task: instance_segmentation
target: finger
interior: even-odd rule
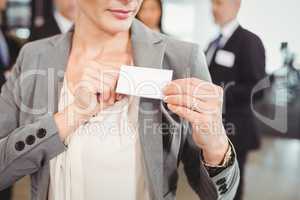
[[[183,79],[178,79],[174,80],[167,85],[166,84],[165,90],[170,91],[168,92],[181,90],[183,89],[182,86],[186,86],[190,85],[197,86],[200,84],[203,84],[208,83],[199,79],[193,78],[185,78]]]
[[[109,104],[113,105],[116,101],[116,97],[117,95],[114,91],[110,91],[110,98],[108,100]]]
[[[201,113],[219,113],[221,109],[219,108],[221,107],[218,102],[211,101],[209,102],[204,102],[200,100],[197,98],[187,95],[172,95],[164,97],[164,100],[166,103],[178,106],[180,106],[188,108],[192,110],[194,110]]]
[[[77,84],[75,89],[75,93],[79,91],[85,91],[85,94],[90,94],[95,95],[96,98],[98,103],[103,102],[107,102],[107,104],[111,104],[115,102],[115,94],[110,86],[111,86],[111,83],[104,83],[90,77],[88,77],[83,81],[82,81],[78,84]]]
[[[197,78],[192,77],[188,78],[178,79],[171,81],[174,82],[176,84],[185,84],[187,83],[197,86],[200,84],[201,84],[205,85],[203,87],[204,89],[208,89],[208,90],[210,89],[210,85],[213,83],[199,79]],[[205,87],[206,84],[209,87]]]
[[[115,102],[116,98],[116,93],[112,91],[111,87],[107,86],[108,87],[104,86],[100,89],[100,91],[96,93],[97,95],[98,102],[105,102],[109,104],[113,104]]]
[[[168,108],[173,112],[179,116],[183,118],[191,123],[195,123],[202,119],[203,118],[201,114],[190,109],[186,107],[180,106],[169,104],[167,104]]]
[[[165,87],[163,92],[166,96],[170,95],[187,94],[191,96],[194,96],[199,98],[205,100],[216,98],[221,98],[223,94],[222,89],[221,87],[215,85],[208,82],[203,81],[199,81],[199,84],[195,85],[192,80],[188,79],[188,80],[183,79],[179,79],[172,82]]]
[[[97,88],[96,91],[100,93],[102,93],[103,92],[105,88],[102,88],[103,83],[104,84],[109,87],[112,93],[111,96],[114,92],[115,94],[116,83],[117,85],[117,79],[108,75],[102,76],[101,77],[93,76],[89,74],[82,78],[91,85],[96,87]]]
[[[217,123],[216,122],[217,118],[216,115],[209,115],[196,112],[185,107],[168,104],[168,108],[173,112],[184,119],[190,122],[194,128],[203,133],[205,132],[207,133],[211,132],[208,130],[212,130],[212,132],[219,133],[220,124],[222,128],[222,123]]]
[[[111,78],[112,77],[101,77],[105,80],[101,80],[94,78],[96,77],[88,77],[85,79],[91,86],[92,84],[92,89],[97,96],[97,98],[98,102],[102,101],[106,101],[110,104],[113,104],[115,101],[116,97],[115,90],[116,84],[116,80]]]
[[[111,94],[109,101],[112,103],[114,103],[116,99],[116,92],[115,92],[117,84],[117,79],[107,76],[104,76],[102,82],[109,86],[110,90],[110,96]]]
[[[207,82],[202,82],[196,85],[191,82],[192,81],[185,80],[182,80],[178,81],[174,81],[167,85],[164,89],[164,93],[165,95],[184,94],[188,94],[193,96],[197,96],[202,98],[205,97],[210,97],[212,98],[220,95],[220,88],[217,86],[211,83]]]
[[[100,84],[100,82],[99,81],[90,77],[84,77],[81,81],[74,85],[74,91],[78,91],[82,90],[87,91],[90,93],[94,94],[99,91],[98,87],[96,86]]]
[[[99,83],[105,82],[103,83],[111,84],[112,89],[113,93],[116,87],[117,82],[119,78],[119,71],[99,72],[101,73],[94,72],[94,70],[91,70],[89,69],[86,75],[95,79],[99,81],[101,82]]]
[[[99,69],[91,67],[87,67],[84,72],[84,76],[87,76],[92,77],[96,79],[100,79],[101,75],[101,71]]]
[[[111,86],[110,88],[109,84],[103,83],[100,84],[102,85],[98,85],[94,88],[96,88],[94,94],[97,95],[98,99],[101,101],[108,101],[110,99],[111,95]],[[99,82],[97,81],[95,82],[93,83],[95,84],[99,84]],[[90,84],[94,82],[90,81]]]

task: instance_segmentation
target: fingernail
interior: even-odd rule
[[[164,102],[167,102],[168,98],[168,96],[164,96],[163,99]]]
[[[111,97],[111,94],[105,94],[104,97],[104,101],[109,101]]]
[[[113,105],[115,101],[114,97],[113,99],[112,97],[109,101],[110,105]]]

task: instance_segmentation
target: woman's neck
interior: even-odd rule
[[[80,54],[82,53],[91,55],[92,53],[96,56],[100,53],[127,52],[130,39],[130,35],[129,31],[125,32],[121,32],[117,34],[111,34],[106,32],[98,27],[85,17],[83,16],[79,16],[75,23],[75,29],[73,38],[72,49],[73,50]]]

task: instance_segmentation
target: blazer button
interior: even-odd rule
[[[35,138],[36,139],[34,135],[30,135],[25,139],[27,140],[25,140],[27,145],[31,145],[35,142]]]
[[[221,185],[225,183],[226,182],[226,178],[223,178],[219,179],[216,183],[217,185]]]
[[[219,191],[222,192],[225,190],[227,190],[227,184],[226,183],[224,184],[219,187]]]
[[[46,135],[46,131],[47,133],[46,129],[42,128],[38,130],[37,134],[36,134],[39,139],[40,137],[40,139],[45,137]]]
[[[223,190],[219,193],[222,195],[224,194],[229,190],[227,188]]]
[[[18,151],[22,151],[25,147],[25,143],[22,141],[18,141],[15,145],[15,149]]]

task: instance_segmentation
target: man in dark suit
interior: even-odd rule
[[[6,32],[3,28],[3,24],[0,24],[1,28],[0,29],[0,93],[1,91],[1,87],[4,83],[6,79],[5,76],[6,73],[11,67],[14,63],[18,55],[18,53],[20,49],[20,44],[18,44],[18,43],[15,38],[14,38],[8,34]],[[0,15],[2,15],[2,12],[5,10],[7,1],[5,0],[0,0]]]
[[[54,35],[62,33],[66,33],[71,27],[73,23],[72,23],[75,16],[76,11],[76,7],[75,0],[54,0],[54,8],[50,15],[45,17],[45,22],[41,26],[33,27],[31,31],[30,41],[32,41],[44,38],[53,36]]]
[[[243,188],[243,179],[245,166],[248,154],[250,150],[258,149],[260,145],[260,138],[255,125],[253,113],[251,110],[251,93],[253,88],[265,75],[265,50],[262,42],[258,36],[242,27],[237,21],[237,17],[241,4],[241,0],[212,0],[212,8],[215,21],[220,27],[220,34],[209,46],[206,52],[207,60],[209,65],[209,69],[214,83],[224,87],[224,101],[223,120],[226,127],[231,127],[227,132],[236,148],[241,174],[241,179],[239,188],[235,200],[242,200]],[[255,96],[256,100],[263,95],[259,94]]]
[[[5,32],[2,31],[2,28],[0,31],[0,77],[0,93],[1,91],[1,86],[5,83],[6,79],[5,76],[14,64],[18,55],[21,45],[17,40]]]
[[[17,41],[17,39],[9,34],[7,32],[4,28],[3,24],[0,24],[0,90],[1,92],[1,87],[5,81],[6,80],[5,76],[6,72],[10,70],[10,69],[14,64],[18,55],[19,51],[21,47],[21,43]],[[1,16],[5,9],[6,9],[6,5],[7,1],[5,0],[0,0],[0,14]]]

